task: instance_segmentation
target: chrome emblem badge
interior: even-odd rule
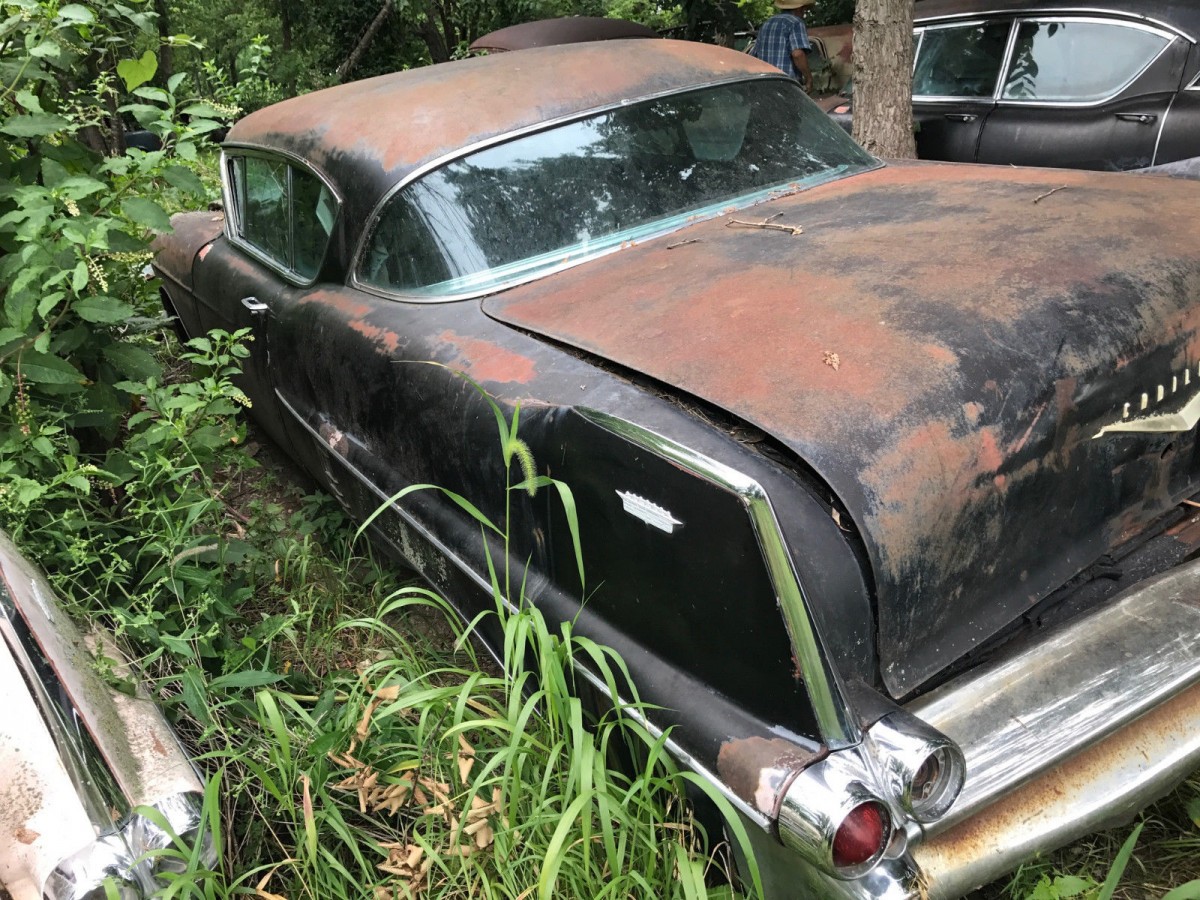
[[[1103,427],[1094,435],[1093,439],[1112,433],[1170,433],[1191,431],[1200,421],[1200,388],[1181,406],[1169,412],[1157,412],[1153,409],[1191,384],[1193,378],[1190,368],[1183,371],[1182,376],[1172,376],[1168,384],[1158,384],[1153,392],[1142,392],[1137,401],[1124,403],[1121,419]],[[1200,381],[1200,365],[1196,377]]]
[[[621,499],[625,512],[660,530],[670,534],[683,523],[675,518],[667,509],[633,493],[617,490],[617,494]]]

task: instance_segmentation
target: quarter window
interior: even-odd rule
[[[992,22],[924,29],[914,70],[914,95],[932,97],[993,97],[1003,62],[1010,27],[1008,23]]]
[[[1161,34],[1117,23],[1056,21],[1025,21],[1019,25],[1011,63],[1004,85],[1003,98],[1011,100],[1064,101],[1084,102],[1102,100],[1118,92],[1142,72],[1169,43],[1169,39]]]
[[[336,201],[327,187],[312,174],[284,161],[263,156],[243,156],[230,159],[227,174],[230,179],[232,199],[236,210],[235,227],[238,238],[272,263],[301,279],[310,280],[316,276],[324,259],[336,214]]]

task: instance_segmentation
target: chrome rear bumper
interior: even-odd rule
[[[906,709],[956,742],[966,757],[966,783],[958,801],[945,817],[927,827],[910,826],[905,853],[884,861],[865,878],[842,882],[804,872],[802,876],[813,896],[867,900],[871,898],[957,898],[1006,874],[1033,855],[1059,848],[1095,830],[1127,820],[1200,767],[1200,564],[1197,560],[1133,587],[1096,612],[1066,625],[1032,647],[988,663],[910,704]]]

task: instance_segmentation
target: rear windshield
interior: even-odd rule
[[[390,292],[434,297],[489,292],[680,226],[694,220],[879,165],[805,96],[795,81],[783,78],[734,83],[646,101],[547,129],[463,157],[433,170],[399,192],[385,206],[373,228],[356,274],[360,282]]]

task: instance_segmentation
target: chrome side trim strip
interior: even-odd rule
[[[346,470],[383,503],[388,503],[393,511],[410,527],[486,593],[492,594],[492,584],[451,551],[410,513],[391,501],[391,496],[383,492],[359,469],[339,454],[331,453],[331,457],[337,459]],[[721,793],[730,804],[764,830],[770,830],[771,820],[739,797],[719,778],[669,736],[663,744],[676,760],[701,775]],[[665,732],[647,719],[621,696],[613,697],[605,682],[585,667],[573,661],[573,668],[592,684],[595,689],[621,707],[623,712],[647,730],[656,740]],[[323,438],[276,389],[276,396],[293,418],[321,445],[326,446]],[[518,613],[518,608],[506,596],[501,599],[509,613]],[[394,544],[384,532],[373,525],[372,529],[384,540]],[[496,657],[498,663],[503,661]]]
[[[1151,163],[1152,166],[1158,164],[1158,158],[1161,141],[1168,120],[1170,116],[1179,93],[1172,95],[1167,107],[1160,121],[1153,152]]]
[[[576,408],[585,419],[660,457],[678,465],[717,487],[736,495],[746,508],[759,542],[785,623],[811,699],[823,742],[832,750],[853,746],[861,741],[862,735],[839,677],[822,645],[803,590],[769,498],[759,483],[734,469],[629,421],[592,409]]]
[[[1044,771],[1084,749],[1200,681],[1200,560],[1184,565],[1128,591],[1105,609],[1072,623],[1015,656],[983,666],[908,705],[907,710],[957,742],[966,756],[967,782],[955,806],[927,831],[933,835],[945,830]]]

